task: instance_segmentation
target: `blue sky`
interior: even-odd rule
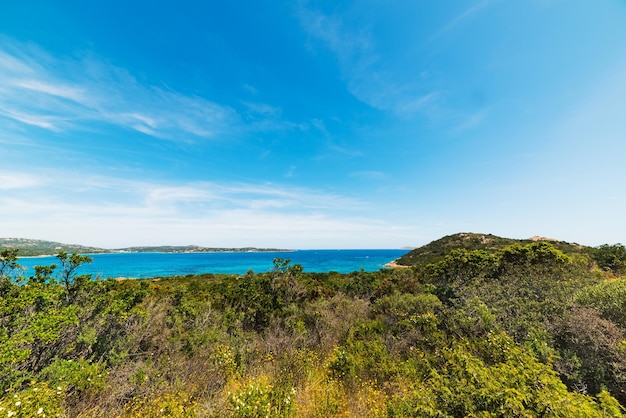
[[[626,163],[626,2],[606,0],[358,1],[110,1],[104,2],[7,0],[0,2],[0,236],[34,238],[107,247],[156,244],[305,248],[395,248],[421,245],[455,232],[483,232],[517,239],[538,235],[590,245],[626,242]]]

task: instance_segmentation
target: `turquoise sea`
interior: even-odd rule
[[[224,252],[202,253],[126,253],[94,254],[92,263],[80,267],[76,274],[91,274],[95,277],[108,278],[138,278],[209,273],[220,274],[244,274],[251,269],[258,274],[272,270],[274,258],[290,259],[293,264],[297,263],[302,265],[305,272],[328,272],[333,271],[341,273],[363,270],[368,271],[376,271],[382,268],[388,263],[407,253],[407,250],[385,249],[366,250],[300,250],[288,252]],[[33,275],[33,266],[56,263],[56,257],[20,258],[20,264],[27,268],[25,276]]]

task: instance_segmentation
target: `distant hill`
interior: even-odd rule
[[[575,243],[569,243],[550,238],[538,237],[523,240],[499,237],[491,234],[469,233],[459,233],[446,236],[421,247],[415,249],[400,258],[395,263],[402,266],[410,266],[433,263],[443,259],[446,254],[455,249],[478,250],[484,250],[490,252],[494,252],[515,243],[523,245],[538,241],[545,241],[549,242],[556,248],[567,254],[577,254],[583,252],[586,247]]]
[[[94,247],[72,244],[67,244],[56,242],[43,240],[19,238],[0,238],[0,249],[9,248],[19,248],[18,256],[30,256],[51,255],[63,251],[70,253],[104,253],[110,251],[105,249]]]
[[[72,244],[67,244],[51,241],[33,239],[17,238],[0,238],[0,249],[7,248],[19,248],[18,256],[31,256],[52,255],[62,251],[69,253],[94,254],[99,253],[134,252],[154,252],[177,253],[206,252],[285,252],[290,250],[267,248],[256,248],[252,247],[236,248],[212,248],[192,245],[186,246],[142,246],[114,249],[108,249]]]
[[[257,248],[253,247],[233,248],[215,248],[191,245],[186,246],[138,246],[112,250],[114,252],[154,252],[177,253],[209,252],[286,252],[292,250],[269,248]]]

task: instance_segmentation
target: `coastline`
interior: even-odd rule
[[[283,249],[254,249],[250,250],[246,249],[216,249],[214,250],[209,249],[205,250],[198,250],[200,251],[190,250],[180,251],[176,250],[168,251],[152,251],[148,250],[144,251],[111,250],[102,252],[80,253],[82,255],[92,256],[97,255],[124,254],[203,254],[226,253],[291,253],[296,252],[299,250]],[[41,258],[56,257],[57,254],[40,254],[36,255],[22,255],[18,256],[18,259],[25,258]],[[74,254],[73,252],[69,254]]]
[[[343,273],[364,270],[368,272],[378,271],[382,268],[395,268],[393,261],[405,254],[402,250],[371,250],[300,250],[292,252],[227,252],[187,253],[129,253],[105,253],[93,254],[93,263],[88,263],[80,267],[81,273],[110,278],[145,278],[175,276],[191,274],[233,274],[242,275],[251,270],[258,272],[266,272],[272,269],[274,258],[291,259],[292,265],[301,264],[305,272],[320,273],[333,271]],[[60,264],[54,256],[44,257],[30,257],[20,258],[19,263],[29,269],[25,274],[31,274],[34,265]]]
[[[396,269],[411,268],[411,266],[409,266],[397,264],[398,259],[397,259],[385,264],[384,267],[390,268],[392,269]]]

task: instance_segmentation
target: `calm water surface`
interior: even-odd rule
[[[111,277],[146,278],[150,277],[210,273],[221,274],[245,274],[249,269],[261,274],[272,269],[274,258],[290,259],[294,263],[301,264],[305,272],[326,272],[333,271],[344,273],[361,270],[376,271],[383,268],[385,264],[398,258],[409,251],[389,249],[382,250],[301,250],[290,252],[275,252],[189,253],[120,253],[91,255],[93,262],[80,267],[77,274],[90,274],[104,278]],[[33,275],[33,265],[48,265],[57,262],[56,257],[37,257],[33,258],[20,258],[20,264],[27,268],[26,276]]]

